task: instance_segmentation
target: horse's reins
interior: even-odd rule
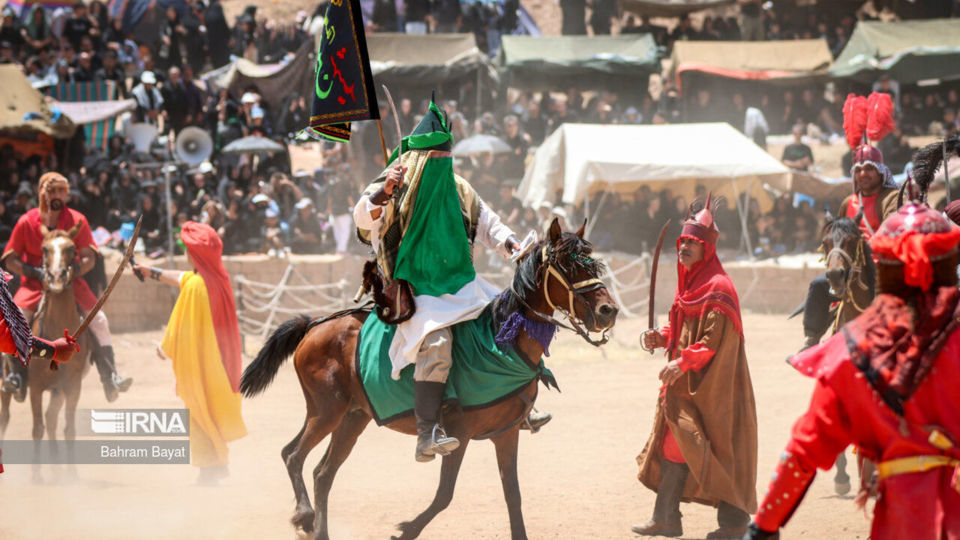
[[[564,275],[554,267],[547,257],[548,245],[542,247],[542,257],[543,261],[542,268],[544,298],[553,311],[561,311],[570,323],[569,326],[558,320],[551,315],[543,313],[529,306],[525,300],[513,287],[511,282],[510,290],[523,306],[539,317],[550,323],[575,332],[591,345],[599,347],[609,340],[608,329],[603,330],[600,340],[594,340],[580,325],[584,321],[578,321],[575,312],[574,299],[579,300],[586,304],[587,300],[582,295],[605,286],[600,278],[593,278],[570,284]],[[567,290],[569,310],[556,306],[550,298],[549,289],[549,281],[552,276]]]

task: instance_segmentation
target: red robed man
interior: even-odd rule
[[[813,479],[816,468],[829,469],[840,452],[853,443],[864,457],[876,463],[879,482],[871,532],[873,540],[896,539],[928,540],[960,539],[960,327],[960,296],[956,274],[960,228],[924,204],[908,204],[884,222],[869,242],[878,260],[879,293],[869,308],[827,341],[794,357],[790,362],[801,371],[817,379],[809,409],[795,424],[773,480],[746,537],[751,538],[774,538],[799,505]]]

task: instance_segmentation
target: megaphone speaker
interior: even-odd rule
[[[198,165],[210,157],[213,151],[213,140],[203,129],[191,126],[183,129],[177,134],[175,151],[177,159],[189,165],[194,166]]]
[[[153,125],[145,123],[135,123],[127,126],[126,135],[138,152],[148,152],[153,141],[156,137],[158,133],[157,127]]]

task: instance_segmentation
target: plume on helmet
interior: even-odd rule
[[[912,174],[912,179],[919,187],[925,198],[927,192],[935,177],[937,171],[943,162],[944,154],[948,156],[960,155],[960,135],[954,134],[943,141],[930,144],[922,148],[915,153],[913,158],[914,168]]]
[[[867,99],[867,112],[866,133],[869,140],[876,144],[895,129],[896,125],[893,116],[894,107],[890,95],[885,93],[873,92]]]
[[[863,135],[867,125],[867,98],[850,93],[847,97],[842,110],[843,116],[843,127],[848,144],[851,149],[855,149],[863,143]]]

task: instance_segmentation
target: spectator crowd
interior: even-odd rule
[[[351,143],[321,143],[323,166],[312,171],[292,171],[287,153],[236,156],[219,153],[232,141],[251,134],[292,142],[309,120],[310,96],[292,95],[273,108],[251,87],[234,96],[224,90],[208,92],[197,76],[241,57],[259,63],[281,63],[312,38],[326,4],[289,22],[262,20],[250,6],[230,24],[219,1],[185,0],[186,10],[154,8],[152,39],[108,15],[105,4],[96,1],[53,12],[36,3],[21,17],[4,7],[0,39],[0,62],[19,64],[36,88],[67,82],[115,81],[120,95],[136,100],[132,121],[155,125],[161,133],[175,135],[188,127],[199,127],[212,136],[214,157],[194,168],[166,166],[135,148],[121,135],[112,136],[104,153],[72,140],[69,150],[47,155],[24,155],[11,144],[0,145],[0,240],[5,240],[16,220],[36,202],[36,179],[47,170],[63,171],[74,185],[72,206],[85,213],[102,241],[119,243],[135,217],[142,214],[145,253],[158,257],[167,251],[167,232],[190,218],[211,224],[223,238],[226,253],[340,253],[364,249],[354,241],[350,212],[364,185],[383,169],[379,134],[374,122],[359,123]],[[795,139],[778,157],[795,170],[816,170],[818,163],[809,142],[842,138],[841,110],[845,94],[835,84],[782,87],[756,84],[696,84],[680,93],[674,81],[666,80],[658,94],[635,88],[585,92],[573,87],[545,93],[508,91],[480,109],[472,99],[442,99],[456,142],[481,133],[501,138],[510,151],[457,157],[456,168],[516,231],[537,227],[554,215],[573,225],[583,219],[584,206],[524,208],[513,193],[534,150],[562,123],[640,124],[727,121],[764,147],[766,135],[792,133]],[[837,55],[862,13],[837,14],[810,9],[805,17],[756,1],[740,0],[736,17],[677,18],[662,26],[618,12],[609,0],[560,0],[564,34],[651,32],[666,51],[677,40],[753,40],[825,37]],[[400,11],[396,0],[375,0],[368,31],[473,32],[484,50],[495,52],[501,34],[517,31],[518,2],[461,4],[458,0],[407,0]],[[896,80],[880,79],[872,90],[891,93],[897,108],[898,130],[882,142],[884,154],[894,173],[901,172],[913,153],[906,137],[919,134],[942,135],[959,129],[960,87],[949,82],[937,86],[901,88]],[[637,252],[652,245],[649,237],[638,239],[630,231],[656,232],[666,218],[681,218],[690,202],[666,190],[656,194],[643,187],[631,195],[613,194],[604,202],[593,233],[598,248]],[[815,249],[823,209],[837,201],[795,202],[787,193],[764,215],[755,200],[744,200],[750,244],[771,255]],[[397,118],[405,134],[415,126],[427,105],[422,96],[401,94]],[[735,249],[745,244],[734,201],[728,201],[721,245]],[[381,103],[382,125],[394,125],[393,113]],[[167,202],[163,182],[169,175],[172,194]],[[385,128],[388,148],[398,143]]]

